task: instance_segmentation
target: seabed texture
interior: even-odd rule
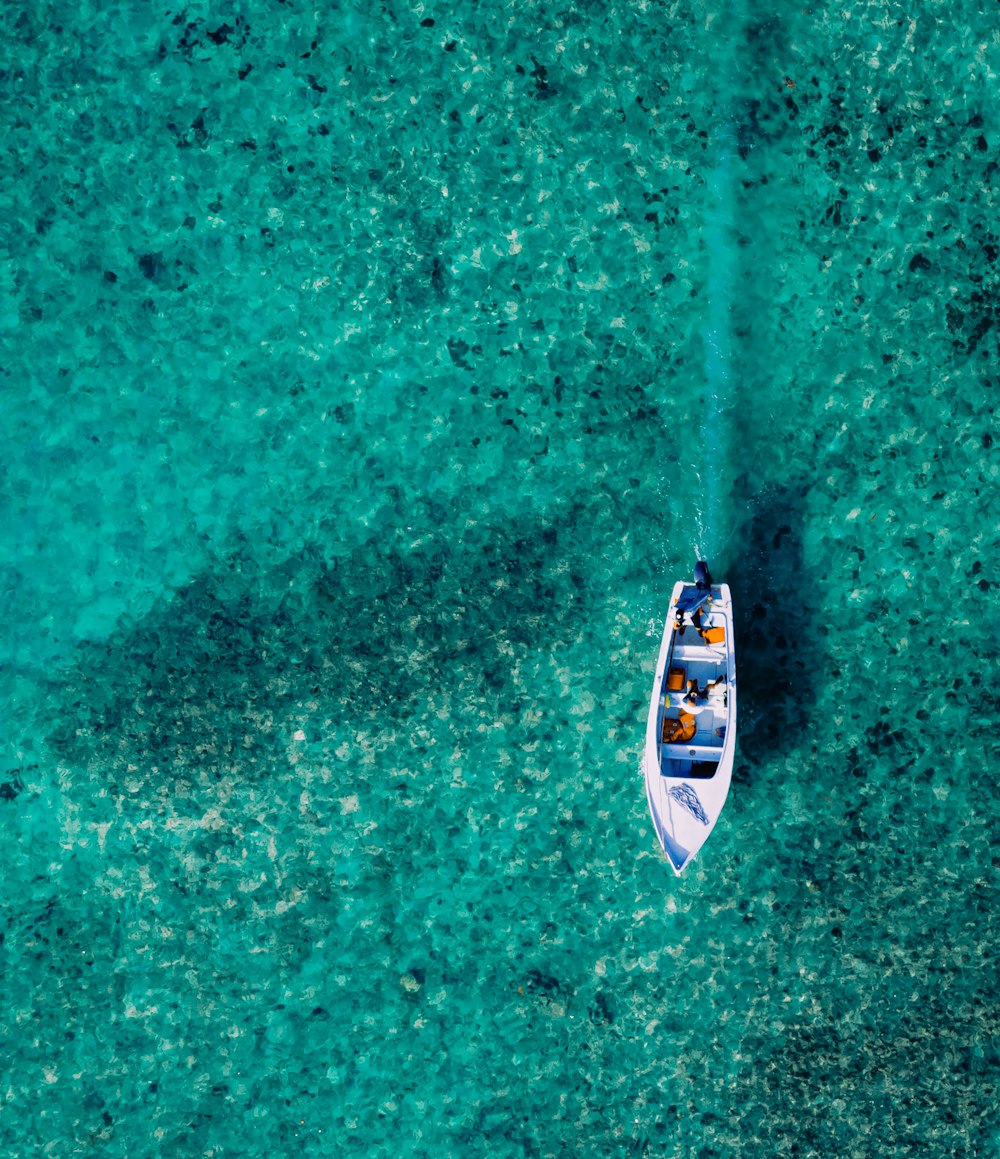
[[[1000,49],[995,5],[836,3],[824,7],[647,3],[486,5],[245,3],[8,3],[1,8],[0,397],[5,438],[0,554],[4,596],[0,1058],[0,1153],[20,1157],[516,1157],[996,1157],[998,1142],[998,506]],[[670,588],[702,550],[738,601],[741,726],[734,785],[722,819],[691,869],[676,881],[652,836],[639,768],[647,699]]]

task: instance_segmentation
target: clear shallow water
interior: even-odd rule
[[[853,6],[758,19],[731,8],[341,9],[163,13],[6,9],[3,357],[5,638],[3,1145],[8,1154],[355,1155],[991,1155],[997,1152],[996,874],[996,279],[997,49],[992,12]],[[704,535],[740,606],[741,741],[733,794],[709,845],[679,883],[655,849],[637,766],[664,601]]]

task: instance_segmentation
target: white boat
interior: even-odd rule
[[[678,582],[674,588],[660,648],[649,711],[643,764],[648,800],[656,834],[676,874],[680,875],[707,839],[724,806],[730,786],[736,738],[736,680],[732,601],[727,584],[714,584],[706,563],[697,563],[693,582]]]

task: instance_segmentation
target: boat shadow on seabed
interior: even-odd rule
[[[733,595],[740,704],[740,724],[737,757],[733,772],[733,784],[749,784],[752,770],[778,751],[788,749],[789,737],[800,735],[811,716],[816,697],[814,667],[807,654],[816,647],[813,606],[809,594],[813,587],[805,574],[802,545],[804,506],[808,485],[804,482],[771,486],[746,501],[747,516],[740,533],[741,554],[726,576]],[[746,477],[736,481],[737,494],[746,484]]]

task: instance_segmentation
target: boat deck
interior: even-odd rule
[[[727,718],[726,686],[727,656],[724,646],[715,647],[701,639],[694,630],[688,629],[674,640],[662,693],[659,729],[663,731],[665,719],[678,719],[682,711],[691,712],[683,703],[689,681],[697,681],[700,688],[712,685],[706,698],[700,701],[695,712],[696,731],[690,740],[673,743],[661,743],[659,747],[661,773],[667,777],[704,778],[713,776],[721,759]],[[670,688],[672,674],[681,688]]]

